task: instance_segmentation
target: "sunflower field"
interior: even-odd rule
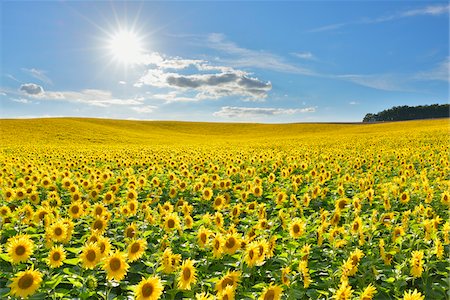
[[[0,299],[7,299],[247,299],[449,299],[450,205],[449,120],[438,120],[377,124],[289,124],[283,125],[121,121],[85,119],[0,120]]]

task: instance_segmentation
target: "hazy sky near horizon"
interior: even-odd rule
[[[447,1],[294,1],[282,2],[260,1],[161,2],[67,1],[2,1],[0,5],[1,17],[1,37],[0,118],[15,118],[75,116],[127,119],[241,122],[320,122],[361,121],[366,113],[374,113],[393,106],[449,103],[449,5]]]

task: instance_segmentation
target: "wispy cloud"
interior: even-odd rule
[[[349,105],[359,105],[359,102],[355,101],[351,101],[350,100]]]
[[[86,89],[79,91],[46,91],[39,85],[32,83],[22,84],[19,90],[23,95],[32,98],[32,99],[49,100],[63,101],[75,103],[80,103],[93,106],[106,107],[114,105],[143,105],[143,99],[141,98],[127,99],[115,98],[110,91],[94,89]]]
[[[404,18],[414,17],[419,16],[437,16],[447,14],[449,14],[450,10],[450,4],[439,4],[435,5],[431,5],[414,9],[407,10],[398,12],[394,14],[385,15],[373,18],[364,18],[360,20],[338,23],[321,26],[307,31],[312,33],[317,32],[329,31],[352,25],[371,24],[382,23],[396,20]]]
[[[146,113],[152,113],[158,107],[154,106],[146,105],[144,106],[132,106],[131,109],[136,112],[141,114]]]
[[[32,77],[44,83],[48,84],[52,84],[52,80],[47,76],[45,71],[33,68],[30,69],[26,68],[22,68],[22,72],[23,71]]]
[[[433,69],[426,71],[418,72],[414,77],[414,79],[421,80],[427,80],[425,81],[432,80],[445,81],[450,82],[450,56],[444,60],[433,68]]]
[[[411,89],[406,88],[405,85],[409,79],[405,77],[397,75],[389,74],[371,74],[367,75],[363,74],[345,74],[343,75],[336,75],[332,76],[333,78],[351,82],[359,85],[375,89],[387,91],[411,91]]]
[[[294,52],[290,54],[293,55],[295,57],[306,60],[315,60],[317,59],[313,53],[306,51],[304,52]]]
[[[227,55],[225,58],[218,58],[218,61],[237,68],[242,68],[249,67],[275,71],[308,75],[314,75],[314,71],[293,64],[286,61],[283,57],[266,51],[262,51],[244,48],[239,46],[235,43],[228,40],[224,34],[218,33],[213,33],[208,35],[206,41],[203,45]]]
[[[213,115],[217,117],[236,118],[251,118],[265,116],[284,115],[282,114],[290,115],[298,113],[308,113],[315,112],[316,108],[315,107],[299,108],[292,109],[278,108],[266,108],[238,107],[226,106],[221,108],[219,111],[213,113]]]
[[[33,102],[29,100],[24,98],[19,98],[17,99],[13,98],[11,99],[14,103],[15,102],[23,104],[29,104]]]

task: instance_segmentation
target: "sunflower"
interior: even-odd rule
[[[21,262],[27,261],[29,257],[33,254],[34,247],[34,243],[28,235],[24,234],[20,234],[9,238],[6,247],[7,252],[13,264]]]
[[[404,191],[400,196],[400,198],[399,199],[402,204],[405,204],[409,202],[410,200],[410,196],[408,192]]]
[[[238,235],[236,234],[230,234],[225,238],[225,242],[223,246],[223,249],[225,253],[232,255],[240,248],[240,239]]]
[[[403,300],[423,300],[426,298],[422,294],[415,289],[414,291],[408,290],[410,291],[405,291],[403,298]]]
[[[203,293],[197,293],[195,296],[195,300],[214,300],[215,298],[214,296],[209,294],[205,292],[201,292]]]
[[[268,287],[263,290],[259,298],[259,300],[279,300],[281,299],[282,289],[279,285],[276,285],[270,284]]]
[[[201,226],[198,231],[197,236],[197,241],[200,248],[205,248],[209,240],[210,234],[211,236],[211,231],[207,229],[203,226]]]
[[[126,275],[129,266],[125,259],[125,254],[122,253],[118,251],[115,251],[115,252],[104,259],[103,264],[103,268],[106,272],[106,276],[108,280],[112,280],[113,279],[117,281],[121,281]]]
[[[167,274],[169,274],[175,271],[177,267],[178,267],[181,260],[181,255],[179,254],[173,254],[171,248],[166,248],[164,252],[163,251],[162,260],[163,272]]]
[[[196,281],[196,270],[193,264],[193,260],[187,259],[182,263],[180,273],[178,277],[178,288],[182,289],[183,290],[189,290],[191,289],[191,285],[195,283]]]
[[[163,293],[164,288],[162,283],[158,276],[153,276],[148,278],[147,279],[143,278],[142,279],[135,289],[135,296],[136,300],[156,300],[160,298]]]
[[[56,222],[55,222],[47,228],[47,235],[54,241],[59,242],[63,242],[67,237],[67,226],[60,220]]]
[[[257,185],[253,187],[253,191],[252,191],[254,196],[257,197],[261,197],[263,193],[263,190],[261,186]]]
[[[441,203],[446,206],[450,207],[450,197],[449,192],[446,191],[442,193],[441,199]]]
[[[218,212],[216,212],[213,217],[214,223],[217,227],[222,228],[224,224],[224,219],[222,213]]]
[[[351,298],[352,292],[353,294],[352,288],[349,284],[347,280],[345,280],[341,282],[341,284],[338,290],[337,289],[334,295],[333,294],[333,299],[338,300],[350,300]]]
[[[194,222],[192,217],[190,215],[186,215],[184,218],[184,220],[185,228],[190,229],[192,229],[193,225]]]
[[[405,233],[404,228],[402,226],[398,226],[394,228],[393,233],[393,240],[394,244],[396,242],[398,238],[402,237]]]
[[[289,267],[283,267],[281,270],[281,279],[284,285],[289,286],[290,286],[290,276],[291,268]]]
[[[211,188],[204,188],[202,191],[202,198],[205,200],[210,200],[212,198],[213,194],[213,192]]]
[[[235,290],[232,286],[228,285],[221,291],[217,293],[217,300],[234,300],[235,298]]]
[[[251,267],[255,266],[258,262],[259,258],[259,250],[258,243],[254,241],[254,242],[249,243],[246,247],[244,259],[246,264],[250,267]]]
[[[147,248],[147,244],[146,240],[142,239],[136,239],[138,240],[133,240],[129,243],[127,254],[128,252],[128,260],[131,262],[135,261],[141,258]]]
[[[82,249],[82,253],[80,254],[80,258],[82,263],[82,267],[86,269],[94,269],[95,267],[99,262],[101,257],[100,250],[96,243],[87,243]]]
[[[215,210],[221,210],[225,204],[226,201],[224,197],[220,195],[216,197],[213,202],[213,206]]]
[[[377,289],[371,284],[369,284],[361,293],[359,299],[360,300],[372,300],[374,295],[377,293]]]
[[[167,231],[172,231],[180,228],[180,220],[177,214],[175,213],[170,213],[166,215],[164,219],[164,229]]]
[[[69,216],[75,219],[80,218],[83,214],[84,212],[82,204],[80,201],[75,201],[74,203],[73,201],[68,210]]]
[[[305,222],[299,219],[295,219],[291,222],[289,231],[291,236],[291,237],[296,238],[300,237],[303,234],[305,230]]]
[[[96,217],[95,221],[92,223],[91,228],[92,230],[97,232],[100,234],[104,232],[106,230],[107,226],[107,221],[104,219],[100,217]]]
[[[125,228],[124,236],[127,238],[134,238],[137,234],[138,231],[137,228],[136,224],[134,222],[127,226],[126,230]]]
[[[32,269],[28,269],[28,270],[20,272],[12,279],[12,283],[9,285],[11,289],[11,295],[19,297],[26,298],[30,295],[34,294],[39,287],[42,281],[42,275],[39,271]]]
[[[299,266],[298,268],[302,275],[303,282],[304,288],[308,288],[312,281],[311,280],[309,272],[309,269],[307,265],[308,262],[305,260],[303,260],[299,262]]]
[[[98,236],[97,239],[97,245],[100,251],[100,257],[102,258],[108,256],[111,249],[111,245],[110,241],[108,237],[100,236]]]
[[[219,258],[222,256],[223,252],[224,239],[223,238],[219,233],[217,233],[214,238],[212,242],[213,248],[213,257],[215,258]]]
[[[228,271],[215,285],[215,289],[220,293],[228,286],[230,286],[235,290],[237,287],[238,283],[240,280],[241,272],[237,271],[231,271],[233,272]]]
[[[423,262],[424,252],[421,250],[417,251],[413,251],[412,253],[412,256],[410,260],[411,270],[410,272],[413,277],[417,278],[421,277],[422,273],[424,269],[423,266]]]
[[[48,260],[48,265],[52,268],[57,268],[61,266],[66,257],[66,254],[64,248],[61,246],[53,246],[49,253]]]

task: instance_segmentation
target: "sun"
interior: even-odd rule
[[[143,54],[142,38],[136,33],[132,31],[122,29],[111,35],[109,42],[108,47],[112,55],[115,60],[126,65],[137,64],[142,60]]]

